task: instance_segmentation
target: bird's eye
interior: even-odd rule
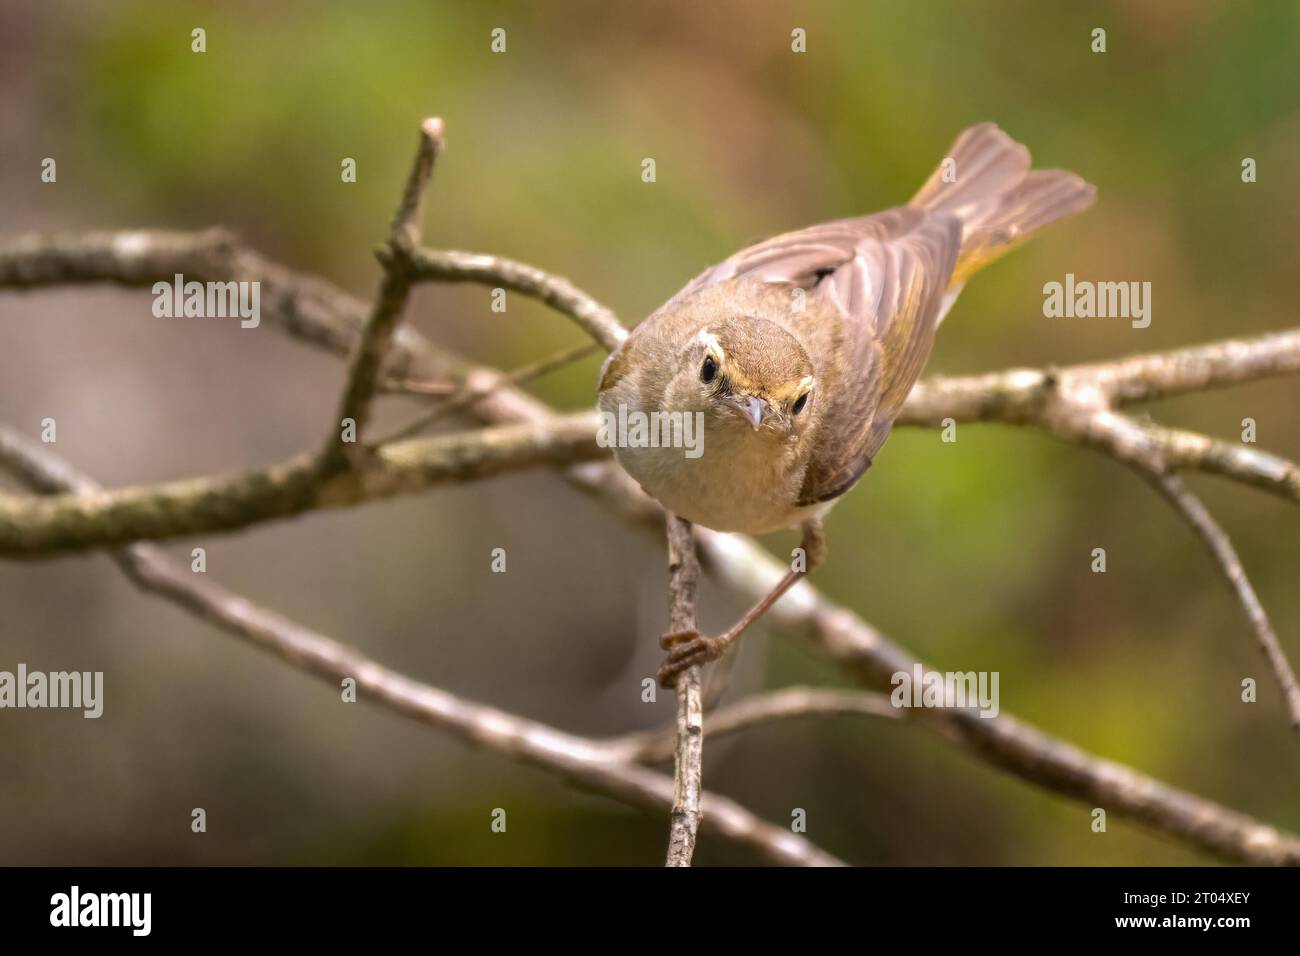
[[[700,375],[701,382],[707,384],[712,382],[716,376],[717,372],[717,364],[712,355],[706,355],[701,368]]]
[[[809,393],[805,392],[794,403],[791,410],[793,415],[798,415],[804,408],[807,402]]]

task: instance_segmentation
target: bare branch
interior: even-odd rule
[[[1226,477],[1300,503],[1300,470],[1295,463],[1267,452],[1213,438],[1194,431],[1167,427],[1152,423],[1141,423],[1140,427],[1154,453],[1172,470],[1192,470]]]
[[[343,507],[399,495],[411,494],[446,483],[461,483],[541,465],[559,465],[605,456],[609,452],[595,444],[595,414],[584,412],[536,424],[504,425],[390,444],[376,450],[358,470],[321,478],[316,457],[305,454],[276,465],[233,475],[205,477],[78,495],[41,496],[0,494],[0,557],[37,558],[85,548],[121,545],[132,541],[159,540],[202,532],[229,531],[318,509]]]
[[[171,561],[149,545],[134,545],[111,553],[115,562],[140,588],[163,597],[212,624],[300,669],[337,685],[344,679],[354,679],[360,698],[442,730],[470,743],[562,776],[627,804],[659,813],[673,805],[673,782],[659,773],[634,765],[608,746],[486,705],[472,702],[389,669],[358,651],[261,607]],[[749,847],[771,862],[788,865],[843,865],[798,834],[762,821],[731,799],[705,792],[701,803],[708,816],[708,829],[729,840]],[[0,462],[34,487],[47,492],[71,491],[84,495],[94,495],[98,486],[37,444],[0,425]]]
[[[1246,338],[1222,340],[1158,353],[1147,353],[1119,359],[1047,369],[1022,368],[972,376],[937,378],[916,384],[896,424],[937,426],[948,416],[957,421],[999,421],[1024,424],[1033,423],[1050,393],[1060,384],[1070,391],[1086,384],[1097,389],[1107,403],[1122,405],[1300,372],[1300,328]]]
[[[257,281],[261,287],[264,320],[295,338],[344,357],[354,352],[371,310],[366,303],[325,280],[291,270],[242,245],[231,232],[215,228],[198,232],[143,230],[65,234],[27,234],[0,242],[0,289],[33,290],[68,284],[111,283],[127,287],[147,287],[180,272],[198,281]],[[432,345],[411,328],[399,325],[394,333],[389,372],[397,383],[407,377],[427,381],[444,373],[462,376],[472,367]],[[515,285],[516,290],[528,295],[530,287],[551,297],[542,301],[567,315],[566,308],[585,312],[590,298],[580,293],[577,298],[549,293],[566,282],[554,276],[550,281]],[[520,409],[520,392],[502,399],[502,404]],[[479,368],[477,378],[499,378],[501,372]],[[485,273],[473,280],[495,285],[496,279]],[[529,398],[524,403],[541,412],[545,408]],[[597,304],[596,311],[610,312]]]
[[[676,684],[675,753],[674,796],[666,865],[670,867],[687,867],[691,865],[701,813],[703,721],[703,706],[700,669],[697,665],[683,673]],[[692,524],[670,513],[666,517],[669,563],[670,631],[689,631],[696,627],[695,602],[699,570]]]
[[[1141,354],[1127,358],[1069,367],[1062,372],[1062,377],[1073,376],[1097,381],[1108,396],[1120,405],[1237,384],[1300,371],[1300,329],[1290,329],[1247,338],[1232,339],[1181,348],[1167,352]]]

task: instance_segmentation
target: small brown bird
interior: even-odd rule
[[[676,515],[715,530],[758,533],[802,525],[805,560],[725,634],[714,637],[693,631],[666,634],[661,643],[670,652],[658,678],[667,687],[689,666],[715,659],[826,553],[820,518],[869,468],[928,358],[937,329],[968,277],[1045,225],[1090,206],[1096,189],[1071,172],[1030,169],[1030,151],[988,122],[964,131],[939,167],[907,205],[788,233],[747,248],[697,277],[633,331],[602,369],[599,404],[608,421],[649,418],[651,427],[615,442],[617,460],[645,491]],[[674,412],[676,435],[689,435],[692,422],[703,427],[693,453],[657,440]]]

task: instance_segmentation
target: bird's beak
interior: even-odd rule
[[[754,396],[746,396],[741,402],[741,408],[755,431],[760,428],[764,416],[768,409],[768,404],[764,399]]]

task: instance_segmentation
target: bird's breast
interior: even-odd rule
[[[616,447],[616,455],[623,468],[653,497],[669,511],[713,530],[759,534],[791,527],[803,519],[809,509],[796,504],[804,469],[793,456],[793,450],[777,439],[732,427],[711,428],[705,425],[698,456],[689,458],[681,447]]]

